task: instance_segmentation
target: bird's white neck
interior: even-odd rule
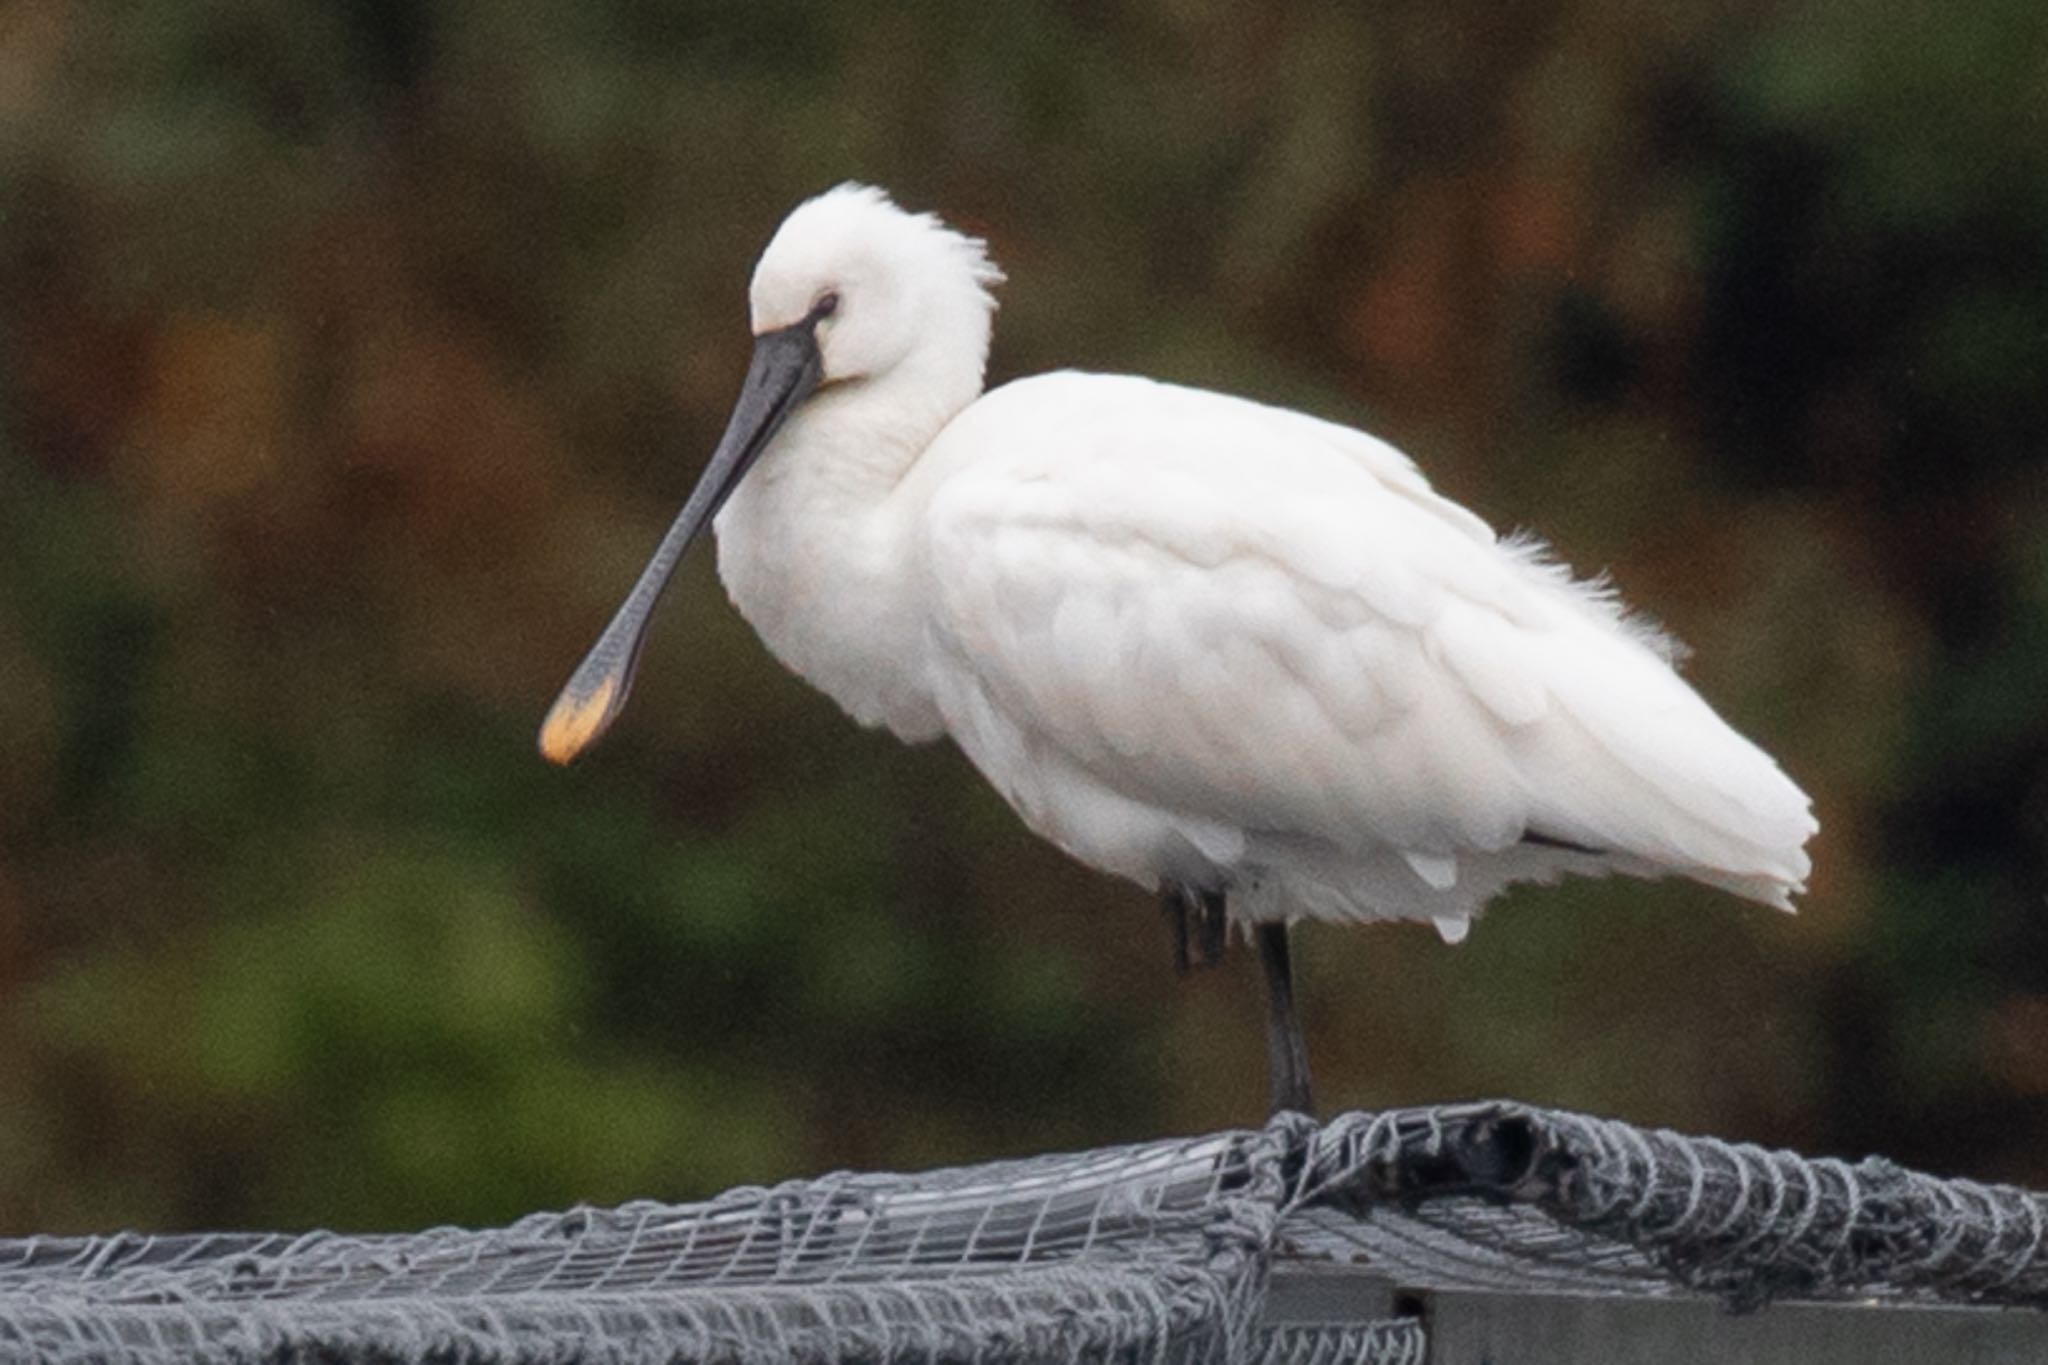
[[[981,358],[936,355],[924,366],[906,364],[877,379],[826,387],[798,411],[731,497],[715,523],[719,572],[732,601],[780,661],[824,691],[861,724],[887,726],[908,740],[932,739],[943,730],[924,678],[924,640],[909,581],[914,565],[912,499],[902,495],[908,471],[949,420],[976,397],[981,387]]]

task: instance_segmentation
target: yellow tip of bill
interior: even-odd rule
[[[558,765],[567,765],[602,734],[612,715],[612,702],[618,688],[618,679],[614,676],[607,678],[594,692],[580,697],[567,689],[559,696],[544,721],[539,738],[539,749],[544,758]]]

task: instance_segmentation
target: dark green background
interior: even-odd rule
[[[1296,404],[1388,435],[1497,526],[1534,525],[1696,646],[1695,682],[1813,792],[1822,821],[1812,893],[1792,920],[1692,886],[1612,882],[1515,893],[1456,951],[1419,926],[1303,933],[1306,1018],[1329,1107],[1503,1094],[1728,1135],[2048,1183],[2048,6],[1444,0],[1386,5],[1068,4],[19,0],[0,9],[0,1232],[239,1225],[405,1226],[643,1195],[675,1198],[835,1165],[914,1166],[1257,1121],[1265,1091],[1261,1014],[1251,962],[1177,984],[1150,899],[1034,842],[956,755],[861,732],[765,656],[696,555],[663,614],[634,706],[606,746],[565,774],[532,753],[539,716],[638,568],[711,446],[748,354],[743,289],[754,253],[798,198],[858,177],[986,235],[1008,272],[993,377],[1064,365],[1135,370]]]

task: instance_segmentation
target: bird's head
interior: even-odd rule
[[[878,189],[848,184],[804,202],[785,219],[759,259],[750,286],[751,327],[758,344],[784,334],[807,340],[817,353],[821,384],[874,380],[932,356],[946,356],[954,370],[962,369],[963,352],[971,361],[971,381],[978,386],[987,351],[993,286],[1003,279],[979,240],[956,232],[929,214],[907,214]]]
[[[982,382],[994,302],[989,289],[1002,278],[978,240],[951,230],[932,215],[907,214],[878,189],[848,184],[804,202],[785,219],[757,263],[750,289],[753,358],[724,435],[681,511],[626,600],[553,705],[541,729],[539,749],[551,761],[566,764],[600,737],[623,708],[654,608],[688,545],[709,524],[791,415],[822,390],[888,385],[907,399],[949,414],[971,400]]]

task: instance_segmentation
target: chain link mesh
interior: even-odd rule
[[[1257,1130],[909,1175],[837,1174],[680,1205],[649,1203],[533,1215],[503,1228],[370,1236],[257,1234],[0,1240],[0,1358],[61,1360],[861,1361],[1202,1360],[1417,1362],[1425,1357],[1424,1321],[1392,1314],[1327,1322],[1270,1322],[1267,1289],[1291,1264],[1360,1264],[1394,1286],[1663,1295],[1702,1290],[1744,1309],[1784,1296],[2048,1306],[2047,1210],[2031,1191],[1923,1176],[1885,1162],[1821,1160],[1508,1103],[1349,1114],[1323,1126],[1293,1115]]]

